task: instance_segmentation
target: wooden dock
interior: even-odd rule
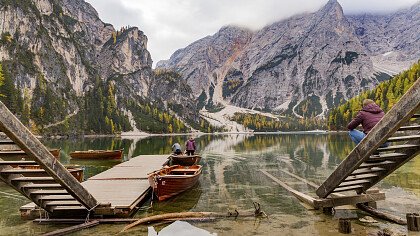
[[[149,183],[147,178],[147,174],[161,167],[167,160],[168,155],[144,155],[138,156],[111,168],[90,178],[81,184],[97,201],[106,206],[102,211],[103,215],[110,215],[118,217],[127,217],[136,212],[138,206],[147,199],[150,189]],[[20,208],[23,218],[33,218],[30,216],[39,216],[39,214],[34,203],[30,203]]]

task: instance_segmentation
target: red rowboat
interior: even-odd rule
[[[155,171],[148,176],[150,186],[153,188],[153,193],[157,196],[159,201],[163,201],[184,191],[193,187],[197,182],[201,173],[202,169],[201,165],[186,166],[174,165],[175,166],[165,167],[159,170]]]
[[[120,149],[122,150],[97,150],[79,151],[71,152],[69,155],[74,159],[122,159],[124,149]]]

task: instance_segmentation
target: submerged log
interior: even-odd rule
[[[220,218],[235,217],[233,218],[242,217],[252,217],[259,216],[254,213],[249,212],[243,213],[239,213],[239,212],[235,210],[235,212],[222,213],[210,212],[187,212],[173,213],[169,213],[158,215],[156,215],[137,220],[137,221],[126,226],[121,232],[123,232],[131,228],[141,224],[148,223],[178,219],[183,218],[181,219],[193,218],[197,219],[198,218],[204,218],[202,219],[211,218]]]
[[[381,219],[387,220],[401,225],[407,225],[407,221],[399,217],[392,215],[388,213],[382,212],[372,207],[368,206],[367,206],[364,204],[358,203],[360,204],[356,204],[357,208],[358,208],[361,210],[368,212],[368,213]]]
[[[93,227],[99,224],[100,222],[96,220],[94,220],[89,222],[61,229],[53,231],[49,233],[43,234],[43,236],[56,236],[65,235],[82,230],[88,228]]]

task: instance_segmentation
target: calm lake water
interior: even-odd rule
[[[140,217],[170,212],[191,211],[209,211],[220,212],[253,210],[253,201],[259,202],[269,217],[268,219],[241,218],[237,219],[224,219],[213,222],[195,222],[191,225],[219,235],[337,235],[338,217],[364,217],[365,213],[354,210],[337,210],[334,216],[325,215],[319,211],[309,211],[285,190],[264,175],[259,170],[266,170],[274,176],[299,190],[314,196],[314,189],[282,173],[279,169],[288,171],[317,183],[321,183],[347,155],[354,146],[346,134],[273,134],[254,135],[238,134],[236,135],[204,135],[196,138],[199,151],[202,155],[203,174],[200,178],[200,183],[194,188],[165,202],[144,204],[135,217]],[[176,142],[184,143],[186,136],[165,136],[161,137],[140,137],[128,139],[104,138],[88,138],[77,140],[41,140],[49,148],[62,148],[60,160],[64,164],[78,164],[84,166],[86,178],[106,170],[119,163],[115,161],[74,161],[69,158],[68,153],[75,150],[102,149],[114,149],[125,148],[124,160],[140,155],[170,153],[170,145]],[[418,156],[376,186],[386,193],[387,200],[378,202],[378,208],[403,217],[406,212],[420,212],[420,160]],[[1,182],[0,187],[0,235],[35,235],[65,227],[65,225],[41,225],[20,219],[19,207],[29,202],[15,191]],[[352,220],[353,235],[364,235],[377,232],[379,229],[390,228],[407,234],[405,227],[383,222],[367,224]],[[121,225],[102,225],[80,232],[74,235],[115,235],[125,226]],[[148,230],[146,226],[139,226],[131,230],[126,234],[147,235]],[[168,225],[155,226],[155,230],[161,230]]]

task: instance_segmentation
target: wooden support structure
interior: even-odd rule
[[[348,219],[344,219],[340,218],[339,221],[339,232],[344,234],[348,234],[351,233],[351,221]]]
[[[365,203],[374,201],[385,200],[385,194],[380,192],[375,192],[367,194],[355,195],[351,196],[347,196],[340,194],[335,194],[331,197],[322,199],[312,197],[306,194],[300,192],[294,189],[278,179],[263,169],[261,172],[265,175],[284,188],[292,194],[301,201],[307,204],[316,209],[325,208],[329,208],[346,205],[355,205],[359,203]],[[315,188],[319,187],[315,184],[291,173],[283,170],[280,171],[287,173],[292,176],[299,179],[304,180],[305,183]]]
[[[407,229],[410,231],[420,231],[420,215],[416,213],[408,213],[407,215],[406,213],[407,225]]]
[[[72,196],[84,206],[88,209],[93,209],[98,203],[94,197],[85,189],[49,151],[14,115],[10,111],[1,101],[0,103],[0,130],[2,131],[16,144],[30,157],[39,165],[58,183]],[[8,182],[17,175],[10,174],[8,178],[1,178],[6,182]],[[20,186],[15,186],[16,189],[25,195],[27,194],[20,189]],[[47,209],[45,210],[49,211],[51,210]]]
[[[418,126],[407,126],[401,127],[413,118],[417,118],[415,112],[419,110],[420,106],[420,78],[412,86],[356,147],[351,152],[340,164],[336,169],[316,191],[316,194],[321,198],[325,198],[333,192],[350,191],[354,190],[358,193],[363,193],[371,187],[413,158],[420,152],[420,135],[414,135],[389,138],[397,131],[400,130],[411,130],[411,128],[417,130]],[[393,145],[386,147],[379,147],[387,141],[394,142],[407,141],[402,145]],[[365,182],[350,186],[343,182],[356,180],[368,180]],[[371,166],[366,166],[367,163],[385,161],[393,161],[393,163],[383,163],[383,165]],[[398,158],[386,157],[382,152],[394,151],[391,155],[399,156]],[[379,156],[371,154],[377,151],[381,152]],[[359,177],[363,175],[370,175],[369,178]]]
[[[275,182],[284,188],[292,194],[297,198],[303,202],[317,209],[317,207],[315,207],[315,201],[316,199],[306,194],[300,192],[292,188],[283,182],[273,176],[266,171],[262,169],[262,173],[266,175],[266,176],[270,178]]]

